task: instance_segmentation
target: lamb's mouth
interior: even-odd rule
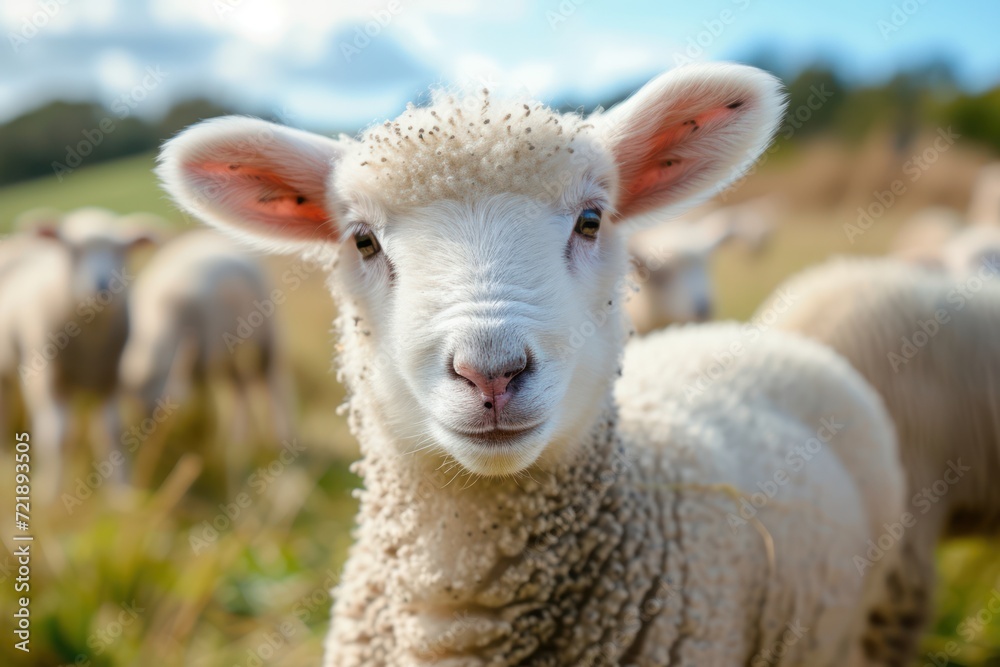
[[[508,446],[518,443],[526,436],[537,431],[541,424],[530,425],[532,426],[508,428],[496,427],[485,431],[477,432],[468,432],[449,429],[456,435],[484,447]]]

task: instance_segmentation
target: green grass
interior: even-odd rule
[[[49,207],[64,211],[84,206],[101,206],[120,212],[146,211],[160,215],[177,224],[185,223],[184,217],[171,203],[152,176],[155,154],[150,153],[88,167],[84,165],[60,179],[54,176],[30,180],[0,188],[0,231],[6,231],[17,215],[32,208]]]
[[[273,654],[264,665],[317,664],[328,617],[328,588],[346,554],[355,504],[349,493],[359,482],[346,469],[357,448],[336,408],[344,396],[327,363],[334,349],[329,332],[333,311],[318,274],[288,295],[280,314],[297,391],[298,436],[306,451],[259,494],[249,483],[256,468],[274,462],[276,450],[264,441],[245,450],[235,465],[215,435],[215,418],[202,407],[186,407],[163,427],[161,449],[146,445],[139,451],[149,479],[138,488],[116,494],[105,483],[70,514],[61,504],[33,512],[36,554],[32,574],[33,651],[29,659],[11,649],[11,616],[6,612],[0,622],[0,665],[149,665],[248,665],[255,655]],[[882,253],[896,228],[896,220],[882,220],[851,246],[837,220],[820,216],[785,222],[767,251],[753,258],[737,247],[723,249],[715,261],[720,316],[744,319],[783,278],[834,253]],[[937,617],[925,642],[925,653],[917,664],[1000,665],[1000,620],[991,619],[973,632],[961,624],[985,610],[1000,583],[1000,557],[995,540],[962,540],[945,545],[938,554],[941,573]],[[86,205],[104,206],[123,213],[140,210],[156,212],[179,226],[187,222],[164,197],[151,173],[151,154],[77,170],[61,183],[53,176],[0,189],[0,231],[23,210],[45,205],[64,210]],[[253,501],[206,546],[191,539],[205,536],[204,522],[219,518],[242,491]],[[94,454],[82,443],[68,453],[70,483],[91,473]],[[11,578],[0,553],[0,599],[5,610],[13,604]],[[3,459],[0,493],[11,498],[9,458]],[[268,260],[277,285],[290,259]],[[949,663],[931,662],[930,655],[946,651],[955,642]],[[131,619],[124,603],[138,609],[132,622],[118,626],[122,614]],[[273,633],[289,622],[288,635]]]

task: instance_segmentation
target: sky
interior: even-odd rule
[[[1000,3],[996,0],[853,0],[798,2],[787,0],[611,1],[601,0],[58,0],[2,0],[0,14],[0,123],[53,100],[97,100],[121,114],[157,117],[179,100],[202,95],[238,109],[271,115],[295,126],[352,130],[394,115],[431,85],[483,85],[525,93],[546,101],[585,105],[636,87],[657,73],[688,61],[747,59],[765,52],[788,75],[821,58],[852,80],[877,83],[899,70],[943,57],[952,63],[962,86],[975,92],[1000,84]]]

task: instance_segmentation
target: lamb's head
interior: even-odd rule
[[[160,223],[158,218],[144,214],[119,215],[102,208],[86,207],[63,214],[53,211],[42,213],[28,212],[16,224],[22,230],[61,244],[70,259],[71,283],[74,298],[82,304],[95,300],[102,309],[112,303],[122,306],[125,300],[116,296],[129,288],[130,276],[127,268],[131,251],[154,241],[154,230]]]
[[[612,385],[623,340],[620,312],[628,269],[624,221],[695,204],[735,177],[764,149],[778,123],[782,105],[779,84],[767,74],[741,65],[684,67],[659,77],[617,108],[587,117],[555,113],[541,104],[495,100],[485,92],[453,97],[440,93],[428,107],[408,108],[399,118],[368,130],[358,139],[328,139],[246,118],[225,118],[191,128],[164,147],[159,174],[179,204],[211,223],[281,250],[340,243],[333,281],[347,352],[341,356],[349,383],[364,385],[377,421],[388,425],[395,441],[453,457],[471,472],[494,475],[513,473],[532,465],[545,451],[554,457],[595,421]]]
[[[631,238],[629,245],[634,265],[633,276],[640,290],[628,301],[628,311],[637,332],[644,333],[673,324],[705,321],[711,317],[714,299],[710,271],[710,261],[715,250],[732,236],[728,228],[695,223],[675,222],[640,231]]]

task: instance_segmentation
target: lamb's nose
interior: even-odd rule
[[[695,304],[695,317],[697,321],[701,322],[709,320],[712,314],[712,305],[710,300],[706,297],[697,300]]]
[[[527,355],[523,354],[500,365],[496,369],[484,370],[468,362],[454,362],[454,371],[479,389],[483,405],[487,409],[502,410],[512,396],[507,387],[512,379],[524,371],[527,365]]]

